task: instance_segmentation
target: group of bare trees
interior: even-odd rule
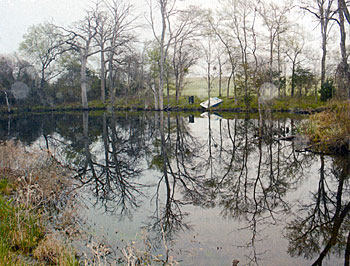
[[[135,38],[133,31],[136,26],[134,22],[136,18],[131,15],[132,6],[125,1],[119,0],[107,0],[88,8],[83,19],[67,27],[50,23],[41,24],[36,26],[32,26],[24,37],[24,41],[20,44],[20,50],[27,56],[32,59],[33,65],[37,67],[41,74],[41,87],[51,79],[61,74],[58,68],[60,61],[67,61],[66,57],[76,57],[80,67],[80,81],[82,105],[84,109],[88,108],[87,90],[89,86],[87,77],[89,60],[95,55],[100,54],[100,61],[101,99],[104,104],[106,101],[106,89],[112,104],[114,104],[116,91],[116,81],[118,74],[118,68],[126,64],[125,58],[132,53],[133,49],[131,47]]]
[[[180,95],[184,85],[184,78],[187,73],[189,68],[195,64],[199,56],[198,47],[195,42],[198,39],[201,26],[200,12],[193,6],[182,8],[178,8],[176,0],[156,0],[154,4],[151,0],[148,3],[150,9],[149,14],[146,18],[152,30],[156,45],[157,53],[156,63],[158,66],[157,82],[153,82],[153,92],[155,95],[155,108],[164,110],[164,84],[166,84],[167,100],[169,108],[170,97],[169,78],[172,78],[175,86],[176,103],[178,103]]]
[[[305,95],[313,91],[316,97],[319,89],[329,78],[336,78],[339,95],[350,97],[349,85],[350,81],[349,67],[347,62],[346,37],[350,19],[347,3],[343,0],[284,1],[260,0],[219,0],[215,8],[207,9],[174,0],[146,0],[148,9],[145,13],[146,25],[140,26],[141,16],[137,16],[131,4],[123,0],[105,0],[98,4],[91,3],[83,19],[69,26],[56,25],[49,22],[30,27],[20,46],[20,51],[36,69],[39,77],[39,94],[44,95],[50,83],[57,81],[65,70],[67,62],[74,59],[80,67],[79,76],[80,93],[83,108],[88,109],[88,93],[91,81],[89,77],[89,69],[99,78],[100,100],[104,103],[108,102],[114,106],[118,92],[124,91],[124,95],[134,95],[135,90],[153,91],[155,109],[161,110],[170,107],[171,89],[174,93],[177,105],[185,84],[185,77],[195,65],[202,67],[200,72],[191,71],[206,78],[208,86],[208,97],[210,97],[214,79],[219,78],[219,96],[222,96],[222,88],[226,86],[226,96],[230,97],[232,92],[236,102],[242,97],[247,104],[251,97],[259,94],[259,87],[265,82],[274,83],[278,89],[278,96],[294,95],[297,88],[301,97],[303,89]],[[314,18],[321,33],[311,33],[314,29],[302,26],[299,21]],[[148,36],[141,36],[148,40],[141,46],[136,37],[141,31],[145,31],[150,30]],[[338,36],[340,45],[338,50],[328,44]],[[3,86],[7,94],[10,88]],[[308,35],[313,35],[313,40],[308,39]],[[312,85],[316,90],[309,90]]]
[[[132,31],[135,27],[133,23],[134,19],[130,15],[131,5],[118,0],[113,0],[109,1],[103,1],[103,5],[97,5],[86,12],[85,18],[69,28],[58,26],[56,27],[62,31],[61,37],[65,42],[68,47],[78,53],[81,66],[81,88],[82,104],[84,109],[88,109],[86,67],[87,69],[88,58],[100,52],[101,99],[105,104],[106,98],[106,86],[108,88],[111,102],[113,107],[115,99],[116,88],[115,84],[115,77],[117,74],[117,64],[123,64],[121,54],[127,53],[130,48],[131,43],[134,37]],[[106,85],[106,76],[108,80],[108,85]]]
[[[346,30],[348,26],[345,22],[349,17],[347,3],[342,0],[286,1],[261,1],[219,0],[219,6],[214,13],[211,9],[205,18],[209,32],[215,36],[214,41],[208,46],[214,51],[213,46],[221,46],[225,52],[224,60],[213,51],[211,57],[207,56],[208,49],[203,48],[206,65],[211,65],[211,69],[207,68],[207,80],[212,80],[215,75],[219,78],[219,93],[221,97],[221,86],[222,62],[226,65],[227,87],[227,96],[229,96],[231,82],[234,86],[234,96],[235,100],[241,96],[248,100],[253,95],[259,94],[259,88],[263,82],[274,83],[278,89],[278,96],[295,95],[295,89],[299,89],[298,97],[302,95],[302,88],[306,95],[312,91],[317,97],[319,88],[323,86],[328,79],[336,79],[338,95],[350,97],[350,92],[348,91],[349,75],[346,46]],[[320,27],[320,34],[313,32],[312,25],[305,25],[304,21],[308,23],[316,22],[315,27]],[[333,44],[339,40],[339,47]],[[213,68],[219,69],[213,74]],[[333,53],[332,56],[328,53],[329,49]],[[208,82],[208,90],[210,90],[210,82]],[[289,86],[285,81],[290,80]],[[332,41],[332,47],[328,44]]]

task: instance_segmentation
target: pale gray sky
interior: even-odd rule
[[[28,27],[46,21],[52,20],[56,23],[63,24],[70,23],[81,18],[82,14],[80,10],[84,9],[84,5],[89,1],[81,0],[0,0],[0,53],[10,53],[16,51],[24,33],[26,33]]]
[[[57,24],[62,25],[68,25],[82,18],[84,14],[84,11],[92,1],[90,0],[0,0],[0,54],[15,52],[23,36],[26,32],[29,26],[41,23],[45,21],[52,21]],[[199,4],[209,6],[214,0],[185,0],[184,3]],[[146,2],[143,0],[133,0],[138,7],[146,6]]]

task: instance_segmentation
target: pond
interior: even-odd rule
[[[235,260],[239,261],[238,265],[322,265],[343,265],[348,262],[350,253],[350,222],[348,213],[350,209],[349,184],[350,167],[349,158],[325,156],[306,152],[303,141],[285,141],[284,137],[296,134],[298,127],[307,117],[288,117],[276,118],[270,113],[254,116],[246,114],[224,114],[227,119],[217,114],[205,114],[200,115],[155,112],[95,113],[31,114],[0,118],[1,139],[18,139],[31,148],[48,149],[61,163],[70,167],[74,172],[79,194],[85,206],[80,212],[92,234],[112,247],[121,247],[132,242],[141,247],[144,242],[149,246],[152,253],[163,257],[172,256],[181,265],[232,265]]]

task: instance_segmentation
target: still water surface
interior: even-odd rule
[[[350,245],[348,238],[350,222],[348,213],[350,209],[349,184],[350,162],[348,158],[339,158],[303,152],[303,145],[297,142],[282,141],[281,137],[295,134],[295,130],[304,117],[274,119],[270,113],[259,117],[232,114],[228,120],[214,114],[206,117],[165,113],[150,113],[91,113],[32,115],[1,118],[1,135],[3,139],[15,138],[21,140],[26,146],[48,149],[64,164],[74,169],[80,195],[86,207],[81,212],[94,235],[114,247],[135,241],[138,246],[146,236],[154,253],[166,256],[165,244],[180,265],[232,265],[232,260],[239,260],[239,265],[312,265],[317,259],[325,265],[343,265],[350,253]]]

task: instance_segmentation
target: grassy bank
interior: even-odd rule
[[[329,104],[329,109],[323,111],[319,113],[311,115],[309,120],[307,124],[303,126],[302,132],[308,136],[310,140],[312,145],[312,149],[319,152],[337,154],[348,154],[350,150],[350,101],[345,101],[343,102],[333,102]]]
[[[270,108],[274,110],[295,111],[301,110],[308,111],[314,110],[320,108],[326,107],[328,103],[320,101],[313,96],[309,96],[307,97],[295,97],[277,98],[269,102],[262,106],[264,108]],[[218,111],[223,110],[228,111],[232,110],[234,111],[239,109],[243,111],[246,110],[259,108],[257,97],[251,97],[248,106],[243,99],[237,99],[235,102],[235,98],[219,97],[224,101],[219,105],[211,109]],[[171,95],[169,102],[166,96],[164,98],[164,108],[170,107],[170,109],[189,110],[204,110],[199,104],[208,98],[195,96],[193,105],[189,103],[188,96],[181,96],[177,104],[175,97]],[[143,99],[134,98],[122,98],[117,100],[115,106],[116,108],[149,109],[153,109],[153,103],[148,102],[145,106]],[[92,108],[104,108],[108,106],[108,104],[103,105],[100,101],[95,101],[88,104]]]
[[[328,104],[317,99],[313,96],[299,98],[295,97],[277,98],[263,105],[262,108],[268,108],[279,112],[302,113],[310,113],[313,111],[328,107]],[[242,99],[236,101],[232,98],[220,97],[224,101],[219,106],[210,109],[213,111],[246,112],[257,112],[259,107],[257,98],[251,97],[248,104]],[[195,96],[193,105],[189,103],[188,96],[184,96],[180,97],[179,103],[176,103],[175,96],[170,96],[169,104],[166,96],[164,100],[164,108],[168,110],[179,111],[205,111],[200,105],[206,98],[203,99]],[[13,113],[30,112],[72,111],[79,111],[83,110],[81,103],[71,103],[52,106],[29,106],[15,107],[11,109]],[[135,98],[130,97],[126,98],[118,98],[114,106],[114,110],[130,110],[135,111],[154,110],[153,102],[140,98]],[[110,105],[107,101],[105,104],[98,100],[89,102],[89,110],[110,110]],[[7,108],[4,107],[0,108],[0,112],[7,113]]]
[[[69,205],[69,196],[63,192],[70,185],[69,180],[65,178],[66,174],[64,170],[44,152],[29,153],[21,145],[10,142],[1,143],[0,148],[0,265],[60,265],[67,266],[79,264],[73,250],[65,241],[63,234],[69,232],[64,230],[58,230],[62,233],[57,233],[57,228],[64,226],[68,229],[73,223],[69,218],[59,218],[58,213],[64,214],[64,208]]]
[[[169,266],[178,265],[172,256],[152,255],[152,247],[148,245],[140,249],[140,245],[133,241],[131,243],[113,250],[90,233],[88,228],[82,225],[79,215],[79,196],[73,192],[74,185],[71,180],[72,172],[55,160],[52,155],[45,151],[29,151],[19,143],[9,141],[0,143],[0,266],[27,266],[32,265],[41,266],[48,265],[52,266],[56,265],[65,266],[92,265],[100,266],[109,265],[165,265]],[[76,251],[73,247],[73,241],[79,242],[78,247],[84,249]]]

